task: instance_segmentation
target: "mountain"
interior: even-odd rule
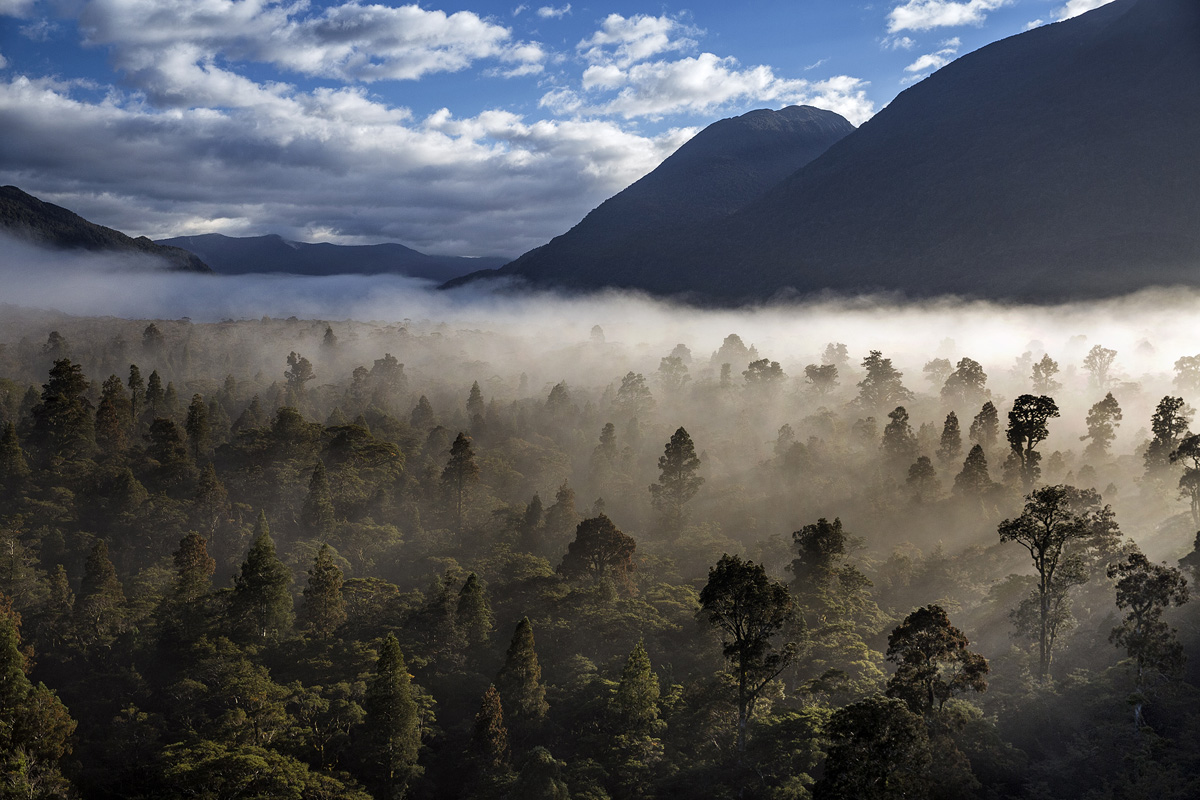
[[[250,237],[228,237],[218,233],[158,240],[159,244],[181,248],[197,255],[220,274],[235,274],[272,272],[314,276],[349,273],[366,274],[393,273],[442,282],[476,270],[498,267],[508,259],[498,257],[468,258],[462,257],[427,255],[402,245],[392,243],[363,246],[345,246],[326,243],[304,243],[289,241],[277,235]]]
[[[174,270],[210,273],[210,268],[192,253],[177,248],[161,246],[144,237],[132,238],[119,231],[95,224],[62,207],[44,202],[14,186],[1,186],[0,191],[0,228],[9,234],[48,248],[69,250],[78,249],[152,256],[163,260]]]
[[[1154,285],[1200,285],[1200,4],[1194,0],[1119,0],[1072,19],[1031,30],[967,54],[899,95],[888,107],[811,162],[724,220],[699,220],[605,253],[612,271],[588,260],[533,269],[533,252],[501,270],[534,283],[587,288],[616,285],[725,303],[802,293],[890,290],[921,297],[948,294],[1029,301],[1053,301],[1110,296]]]
[[[637,252],[653,241],[669,241],[684,235],[690,226],[721,220],[755,199],[854,130],[854,126],[837,113],[804,106],[792,106],[776,111],[763,109],[713,123],[692,138],[651,172],[595,209],[569,231],[507,265],[498,273],[480,273],[470,278],[517,275],[533,282],[582,286],[633,285],[650,278],[641,267],[631,270],[623,259],[627,253]]]

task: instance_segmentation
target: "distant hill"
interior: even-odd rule
[[[0,190],[0,230],[44,247],[68,250],[76,249],[145,255],[162,259],[174,270],[210,273],[210,268],[194,254],[178,248],[159,245],[144,237],[132,238],[119,231],[95,224],[62,207],[44,202],[14,186],[2,186]]]
[[[205,234],[157,240],[159,244],[181,248],[195,254],[220,274],[241,274],[257,272],[284,273],[314,276],[351,273],[360,274],[392,273],[442,282],[476,270],[496,268],[508,260],[500,257],[470,258],[428,255],[395,243],[360,246],[347,246],[324,243],[304,243],[289,241],[277,235],[250,237],[230,237],[219,234]]]
[[[533,251],[500,271],[538,284],[587,288],[621,286],[724,302],[760,299],[794,292],[898,290],[917,297],[947,294],[1040,301],[1109,296],[1155,285],[1200,285],[1200,3],[1195,0],[1119,0],[1072,19],[1034,29],[967,54],[899,95],[887,108],[763,195],[723,220],[696,218],[654,236],[636,234],[598,260],[544,262]]]
[[[763,109],[713,123],[689,140],[652,172],[600,205],[569,231],[503,267],[502,275],[516,274],[535,282],[588,286],[641,285],[656,279],[654,266],[638,263],[635,268],[624,260],[626,254],[640,250],[647,242],[674,241],[693,225],[720,220],[746,205],[853,131],[854,126],[838,114],[806,106],[792,106],[776,111]]]

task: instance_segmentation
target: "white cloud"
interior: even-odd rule
[[[615,13],[605,18],[600,27],[590,38],[580,41],[576,49],[591,63],[615,63],[622,68],[665,52],[690,50],[698,44],[692,37],[700,35],[704,32],[666,15],[654,17],[647,15],[637,15],[627,18]]]
[[[735,103],[812,104],[841,113],[857,125],[872,115],[874,107],[864,94],[865,82],[844,75],[821,81],[779,78],[769,66],[762,65],[741,69],[736,59],[704,54],[672,61],[657,61],[636,64],[624,70],[610,64],[594,66],[584,73],[583,90],[592,92],[622,88],[612,99],[588,102],[571,90],[561,89],[545,94],[540,104],[558,113],[580,113],[657,118],[670,114],[689,113],[708,113]]]
[[[555,19],[562,18],[571,12],[571,4],[569,3],[564,6],[559,8],[551,6],[545,6],[538,8],[536,13],[540,18],[547,19]]]
[[[33,10],[36,0],[0,0],[0,16],[10,16],[24,19],[32,16]]]
[[[268,63],[282,69],[306,75],[362,82],[417,79],[430,73],[459,71],[482,59],[533,62],[544,57],[539,47],[512,41],[512,31],[465,10],[450,14],[413,5],[394,7],[348,2],[311,13],[307,4],[277,5],[229,0],[90,0],[81,12],[80,25],[88,43],[112,46],[118,66],[125,69],[152,66],[160,48],[189,45],[209,60],[220,57],[234,61]]]
[[[1070,0],[1063,6],[1054,11],[1056,20],[1065,20],[1079,15],[1112,2],[1114,0]]]
[[[7,61],[1,52],[0,54],[0,69],[4,69],[7,65]]]
[[[955,38],[942,42],[942,47],[938,51],[921,56],[904,68],[906,72],[913,73],[911,77],[905,79],[905,82],[914,82],[923,78],[933,71],[937,70],[951,62],[957,54],[961,44],[961,39]]]
[[[909,50],[913,49],[916,44],[915,40],[907,36],[896,36],[894,37],[885,37],[883,41],[884,48],[894,50],[900,49]]]
[[[1045,20],[1039,18],[1026,23],[1024,28],[1026,31],[1031,30],[1035,28],[1043,26],[1045,24]]]
[[[514,17],[518,16],[528,10],[529,6],[525,4],[521,4],[514,8],[511,13]]]
[[[909,0],[902,5],[894,7],[888,16],[888,32],[893,33],[905,30],[924,31],[939,27],[949,27],[967,25],[981,25],[985,20],[988,12],[1009,4],[1013,0],[966,0],[966,2],[955,2],[951,0]]]
[[[694,128],[674,128],[655,136],[642,135],[605,120],[530,121],[509,112],[489,111],[461,119],[446,111],[415,120],[407,109],[385,105],[359,89],[322,89],[304,93],[284,85],[258,85],[211,65],[167,69],[196,94],[207,93],[229,103],[222,108],[153,108],[140,96],[111,92],[98,102],[90,91],[77,97],[71,84],[20,76],[0,81],[0,128],[6,132],[5,148],[0,148],[0,180],[136,235],[160,236],[216,230],[236,236],[274,232],[304,240],[324,230],[333,241],[400,241],[427,252],[516,255],[565,231],[599,202],[645,174],[696,132]],[[186,65],[193,54],[183,53],[176,60]]]

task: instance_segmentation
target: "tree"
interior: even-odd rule
[[[198,464],[209,450],[210,426],[208,416],[208,408],[201,394],[194,394],[190,402],[185,423],[185,431],[190,447],[192,457]]]
[[[160,376],[157,370],[152,370],[148,378],[145,396],[145,410],[143,414],[149,413],[152,417],[160,414],[164,411],[165,393]]]
[[[460,431],[451,447],[449,460],[441,475],[442,484],[448,489],[453,500],[457,527],[462,529],[464,507],[468,488],[471,484],[478,480],[479,468],[475,461],[471,437]]]
[[[941,397],[943,401],[958,406],[974,405],[985,401],[990,393],[986,388],[987,375],[979,363],[969,358],[961,358],[955,369],[946,379],[941,389]]]
[[[395,635],[389,633],[381,644],[373,676],[368,684],[363,702],[365,716],[361,729],[362,746],[361,751],[367,780],[377,798],[396,800],[405,796],[410,781],[422,772],[417,764],[420,745],[420,720],[407,667]]]
[[[999,423],[998,412],[994,404],[989,400],[983,404],[980,411],[974,418],[969,430],[969,439],[980,446],[986,451],[992,448],[998,439],[999,433]]]
[[[260,512],[250,549],[237,577],[231,601],[231,611],[235,623],[247,638],[264,640],[284,635],[291,629],[293,621],[293,603],[290,587],[293,576],[277,556],[265,514]]]
[[[825,364],[821,365],[809,364],[804,369],[806,380],[820,396],[825,396],[837,387],[839,373],[836,364]]]
[[[96,410],[95,431],[97,445],[104,453],[119,453],[126,448],[128,435],[132,422],[132,407],[121,380],[117,375],[111,375],[102,385],[101,398]]]
[[[18,437],[15,424],[10,420],[5,427],[4,433],[0,438],[0,488],[4,489],[5,493],[15,498],[17,489],[30,474],[30,469]],[[0,505],[5,501],[0,500]]]
[[[1181,397],[1164,396],[1158,404],[1151,420],[1152,439],[1145,454],[1144,460],[1147,476],[1157,476],[1165,472],[1171,462],[1170,454],[1175,451],[1189,427],[1193,410],[1186,405]]]
[[[528,617],[524,617],[517,625],[505,658],[505,662],[498,674],[495,683],[503,702],[506,716],[527,727],[539,723],[550,709],[545,697],[545,689],[541,681],[541,669],[536,652],[532,626]]]
[[[903,374],[892,366],[891,359],[883,357],[881,351],[872,350],[862,363],[867,375],[857,385],[860,391],[856,403],[865,412],[878,413],[889,407],[895,407],[913,399],[913,394],[900,382]]]
[[[1033,391],[1039,395],[1052,395],[1061,388],[1061,384],[1052,377],[1059,372],[1059,365],[1047,354],[1043,354],[1041,360],[1033,364],[1031,377]]]
[[[831,717],[827,729],[831,741],[822,779],[815,785],[814,800],[883,800],[927,797],[932,787],[930,774],[933,758],[926,727],[921,718],[909,710],[903,700],[874,695],[837,710]]]
[[[1194,526],[1200,527],[1200,435],[1193,434],[1185,437],[1180,441],[1178,447],[1170,454],[1169,459],[1172,464],[1181,460],[1184,464],[1184,473],[1180,478],[1178,484],[1181,496],[1189,499]]]
[[[475,717],[468,752],[480,773],[485,785],[493,785],[507,773],[510,755],[507,729],[504,723],[501,699],[494,683],[489,685],[483,696],[479,710]]]
[[[410,421],[413,428],[419,430],[427,430],[435,425],[436,419],[433,409],[429,401],[425,395],[421,395],[411,414]]]
[[[323,541],[331,535],[336,523],[336,517],[328,482],[327,474],[324,462],[319,459],[315,463],[309,483],[308,492],[301,510],[301,522],[310,534]]]
[[[485,589],[476,574],[472,572],[467,577],[459,592],[455,615],[455,623],[460,629],[468,645],[475,646],[485,645],[489,641],[494,625],[494,617]]]
[[[935,387],[942,387],[946,379],[953,370],[953,365],[947,358],[936,358],[927,362],[923,367],[922,371],[926,379]]]
[[[311,361],[295,352],[290,352],[286,360],[288,368],[285,372],[288,390],[294,397],[299,398],[303,396],[307,382],[315,378]]]
[[[594,582],[599,582],[608,574],[623,582],[627,582],[627,573],[635,569],[633,555],[637,545],[634,539],[620,531],[605,514],[584,520],[577,526],[575,538],[556,571],[568,578],[588,577]]]
[[[1099,390],[1107,390],[1110,384],[1109,370],[1117,354],[1117,351],[1105,348],[1100,345],[1094,345],[1083,361],[1083,369],[1089,373],[1091,386]]]
[[[630,371],[622,379],[614,401],[614,407],[619,414],[632,417],[640,417],[653,410],[656,404],[642,374]]]
[[[792,603],[787,588],[781,583],[769,579],[763,566],[725,553],[714,567],[710,568],[707,582],[700,594],[701,616],[720,633],[723,655],[731,664],[738,687],[737,748],[740,757],[745,754],[747,729],[757,701],[766,686],[794,661],[796,650],[793,642],[776,649],[773,639],[777,636],[792,613]]]
[[[1085,457],[1096,459],[1106,459],[1112,441],[1115,437],[1115,430],[1122,418],[1122,410],[1110,391],[1105,397],[1090,408],[1086,419],[1088,434],[1080,437],[1080,441],[1091,440],[1084,452]]]
[[[173,556],[176,575],[172,591],[165,604],[164,637],[176,644],[188,647],[203,634],[207,621],[207,611],[205,600],[211,589],[211,579],[217,563],[209,555],[204,537],[194,531],[189,531],[181,540]]]
[[[567,784],[561,778],[563,764],[557,760],[541,745],[530,750],[521,765],[519,773],[509,796],[526,800],[569,800],[570,794]]]
[[[658,465],[661,473],[657,483],[650,485],[649,489],[653,505],[664,517],[666,529],[673,539],[681,534],[685,518],[685,504],[695,496],[704,482],[704,478],[696,474],[701,463],[696,454],[692,439],[684,428],[679,427],[664,448],[664,455],[659,458]]]
[[[951,624],[945,611],[939,605],[930,605],[913,611],[889,635],[886,659],[897,665],[897,670],[888,682],[886,694],[904,700],[914,713],[926,716],[941,710],[950,698],[969,689],[978,692],[986,691],[989,666],[985,657],[968,650],[969,641],[965,635]]]
[[[748,388],[770,389],[781,384],[786,377],[779,363],[763,358],[749,363],[747,369],[741,372]]]
[[[798,551],[798,556],[790,563],[789,570],[793,575],[795,588],[800,591],[805,587],[819,587],[829,583],[846,552],[848,538],[839,517],[831,523],[825,518],[821,518],[815,523],[807,525],[792,534],[794,544]]]
[[[481,389],[477,381],[474,381],[470,389],[466,403],[466,408],[468,419],[473,421],[477,417],[482,417],[486,411],[486,407],[482,395]]]
[[[1029,552],[1037,575],[1036,597],[1037,601],[1036,625],[1039,657],[1039,676],[1044,681],[1048,675],[1052,657],[1055,602],[1076,579],[1068,550],[1071,543],[1083,541],[1093,535],[1094,513],[1080,514],[1072,506],[1075,493],[1072,486],[1056,485],[1039,488],[1027,496],[1023,514],[1019,518],[1003,520],[998,529],[1002,542],[1017,542]]]
[[[910,425],[908,412],[901,405],[888,414],[889,422],[884,429],[881,445],[881,449],[885,459],[893,468],[911,463],[917,454],[918,445]]]
[[[658,704],[661,690],[659,680],[653,671],[651,663],[643,642],[639,641],[629,655],[623,668],[612,702],[612,708],[621,726],[623,733],[627,735],[648,735],[653,732],[659,716]]]
[[[84,574],[74,606],[74,613],[77,635],[87,644],[109,645],[125,629],[126,599],[123,588],[110,559],[106,542],[101,539],[96,541],[85,563]]]
[[[32,423],[31,440],[47,457],[71,460],[91,457],[95,449],[95,438],[93,408],[86,395],[90,385],[83,374],[81,365],[72,363],[68,358],[55,360],[47,383],[43,385],[40,401],[31,411]]]
[[[923,503],[936,499],[940,489],[940,483],[937,479],[936,472],[929,457],[921,455],[909,468],[905,484],[914,491],[914,502]]]
[[[129,375],[127,385],[130,393],[131,419],[136,422],[144,410],[146,399],[146,386],[137,364],[130,364]]]
[[[688,367],[681,356],[675,355],[669,355],[661,359],[657,374],[658,382],[666,396],[671,397],[680,395],[690,379]]]
[[[1058,408],[1053,399],[1046,396],[1035,397],[1027,394],[1018,397],[1008,415],[1009,424],[1006,435],[1012,453],[1016,460],[1024,489],[1029,492],[1040,476],[1040,462],[1041,454],[1034,448],[1048,437],[1047,420],[1060,416]]]
[[[77,725],[56,694],[41,683],[33,684],[27,674],[30,666],[21,647],[20,617],[12,608],[8,598],[0,594],[0,796],[7,798],[32,798],[48,800],[73,795],[70,785],[60,770],[59,763],[71,750],[70,739]]]
[[[940,438],[937,453],[940,462],[944,466],[957,462],[962,453],[962,438],[958,419],[956,413],[952,411],[946,417]]]
[[[962,497],[980,500],[993,485],[989,472],[985,454],[981,445],[975,443],[965,460],[961,471],[955,478],[953,492]]]
[[[1111,565],[1107,571],[1108,578],[1116,580],[1116,605],[1127,614],[1109,637],[1111,642],[1126,649],[1127,654],[1136,662],[1138,687],[1144,686],[1145,670],[1150,667],[1168,676],[1176,676],[1183,667],[1183,649],[1176,637],[1176,632],[1162,620],[1162,614],[1170,605],[1181,606],[1190,599],[1187,582],[1179,569],[1152,563],[1140,552],[1135,550],[1122,562]]]
[[[334,560],[332,551],[327,544],[322,544],[308,573],[307,584],[302,593],[303,599],[300,616],[304,628],[316,639],[330,639],[347,617],[342,588],[344,577],[341,569]]]

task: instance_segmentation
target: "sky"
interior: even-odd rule
[[[276,233],[290,239],[355,244],[396,241],[432,254],[516,256],[567,230],[595,206],[650,171],[706,124],[755,109],[807,104],[836,111],[858,126],[887,105],[898,93],[959,56],[1027,29],[1076,16],[1111,0],[769,0],[673,2],[529,3],[432,0],[420,4],[249,0],[0,0],[0,180],[126,233],[157,238],[215,232],[237,237]]]

